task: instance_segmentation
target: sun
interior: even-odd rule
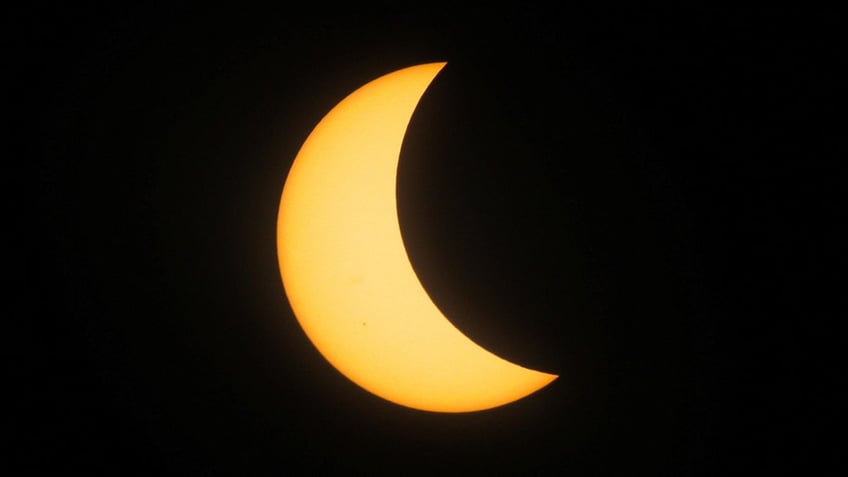
[[[286,180],[279,208],[277,234],[278,260],[286,293],[299,323],[310,340],[331,364],[352,381],[377,396],[411,408],[443,412],[477,411],[510,403],[532,393],[552,382],[557,376],[521,367],[489,352],[465,336],[437,308],[417,278],[404,246],[397,214],[396,179],[400,150],[407,126],[422,95],[446,63],[430,63],[406,68],[380,77],[349,94],[322,119],[302,145]]]

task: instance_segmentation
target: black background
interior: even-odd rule
[[[830,357],[844,312],[827,291],[836,279],[834,232],[845,217],[836,200],[837,121],[836,24],[833,12],[705,8],[503,7],[325,5],[216,8],[179,2],[156,6],[40,6],[6,12],[11,144],[20,147],[8,161],[9,207],[25,220],[11,232],[14,293],[7,312],[22,333],[10,335],[11,446],[7,462],[20,474],[79,470],[95,474],[277,475],[295,472],[347,474],[718,475],[738,471],[777,475],[836,465],[837,447],[825,431],[836,415],[831,386],[843,372]],[[448,62],[419,105],[405,139],[398,179],[399,213],[406,246],[422,282],[445,314],[475,341],[512,362],[561,375],[555,383],[522,400],[487,412],[452,415],[414,411],[380,400],[349,382],[324,361],[302,333],[285,300],[275,255],[275,219],[284,178],[299,147],[317,121],[348,92],[386,72],[432,60]]]

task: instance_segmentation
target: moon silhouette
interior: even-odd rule
[[[423,93],[446,63],[428,63],[398,70],[371,81],[346,97],[319,122],[301,147],[287,177],[280,202],[277,226],[278,259],[285,292],[299,324],[319,352],[342,374],[366,390],[386,400],[415,409],[439,412],[471,412],[497,407],[520,399],[550,384],[558,376],[525,368],[500,358],[470,340],[441,313],[418,280],[404,246],[397,214],[396,179],[400,150],[409,121]]]

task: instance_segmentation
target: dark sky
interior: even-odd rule
[[[331,6],[254,8],[237,3],[227,9],[176,2],[165,6],[32,7],[7,12],[7,79],[11,79],[12,144],[20,147],[5,177],[17,191],[7,203],[27,220],[11,231],[14,291],[11,366],[11,459],[15,474],[85,471],[90,475],[287,475],[300,466],[319,474],[721,475],[738,470],[760,475],[796,475],[810,465],[836,466],[836,448],[825,433],[836,414],[831,387],[844,372],[832,358],[837,327],[846,314],[827,291],[836,281],[836,222],[845,220],[836,198],[836,163],[845,129],[836,123],[836,24],[833,12],[716,9],[696,6],[664,11],[650,9],[432,6],[377,8]],[[422,282],[440,308],[473,340],[511,361],[562,376],[552,385],[516,403],[476,414],[443,415],[405,409],[362,391],[325,362],[298,327],[282,289],[275,254],[275,219],[284,178],[299,147],[317,121],[348,92],[386,72],[430,61],[448,61],[418,107],[404,143],[398,178],[399,213],[406,246]]]

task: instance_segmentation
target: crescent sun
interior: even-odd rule
[[[402,142],[409,122],[419,100],[445,63],[437,62],[408,67],[377,78],[347,96],[322,119],[302,145],[286,179],[280,203],[277,224],[277,254],[285,292],[299,324],[316,348],[338,371],[364,389],[384,399],[414,409],[441,412],[467,412],[494,408],[520,399],[550,384],[558,376],[525,368],[498,357],[470,340],[441,313],[417,278],[404,246],[397,214],[396,176]]]

